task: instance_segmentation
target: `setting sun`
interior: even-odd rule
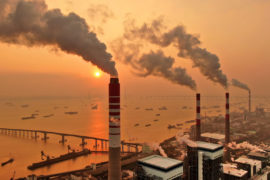
[[[101,75],[101,73],[99,72],[95,72],[95,77],[100,77]]]

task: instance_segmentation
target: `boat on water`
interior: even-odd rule
[[[186,121],[186,123],[194,123],[196,121],[194,120],[190,120]]]
[[[153,111],[153,108],[145,108],[146,111]]]
[[[80,156],[87,155],[91,153],[92,152],[88,149],[82,149],[84,150],[77,152],[73,152],[75,151],[62,155],[61,155],[58,157],[52,158],[48,158],[44,161],[39,162],[35,163],[34,163],[26,168],[30,169],[28,170],[33,170],[43,167],[47,166],[63,161],[76,158]]]
[[[45,115],[42,117],[47,118],[54,116],[54,114],[48,114],[50,115]]]
[[[147,127],[151,126],[151,124],[146,124],[145,127]]]
[[[4,166],[8,164],[13,162],[14,160],[15,159],[11,158],[9,160],[2,163],[1,162],[1,166]]]
[[[170,129],[176,128],[176,126],[174,125],[169,124],[167,128]]]
[[[70,111],[72,112],[65,112],[65,114],[72,115],[78,114],[78,112],[74,112]]]
[[[20,118],[23,120],[26,120],[35,119],[35,116],[31,115],[32,116],[24,117]]]

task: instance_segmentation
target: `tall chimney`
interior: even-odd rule
[[[118,77],[112,77],[110,78],[109,91],[109,158],[108,179],[111,180],[121,180],[121,166],[120,147],[121,142],[120,137],[120,90],[120,86]]]
[[[249,89],[249,112],[251,112],[251,91]]]
[[[225,140],[226,146],[230,141],[230,119],[229,104],[229,94],[227,91],[226,96],[226,108],[225,123]]]
[[[196,141],[199,141],[201,137],[201,122],[200,109],[201,111],[200,104],[200,93],[197,93],[196,96]]]

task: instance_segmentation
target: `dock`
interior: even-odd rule
[[[50,159],[47,159],[47,160],[35,163],[34,163],[26,168],[30,169],[28,170],[33,170],[47,166],[49,166],[56,163],[72,159],[77,158],[77,157],[87,155],[91,153],[92,152],[88,149],[83,149],[82,151],[76,152],[72,152],[62,155],[61,155],[58,157]]]

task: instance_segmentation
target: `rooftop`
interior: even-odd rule
[[[253,166],[255,165],[256,166],[261,165],[261,161],[247,158],[248,157],[242,156],[241,157],[235,160],[235,162],[246,164],[249,164]]]
[[[246,173],[247,175],[247,171],[241,169],[237,169],[229,166],[223,166],[223,173],[226,174],[231,175],[237,177],[243,177]]]
[[[262,158],[268,158],[269,157],[269,153],[265,152],[251,152],[247,155],[250,156]]]
[[[223,146],[219,144],[210,143],[201,141],[196,141],[197,145],[198,148],[203,150],[207,150],[216,151],[224,148],[223,147]]]
[[[223,134],[214,133],[210,133],[206,132],[208,133],[202,133],[201,136],[206,138],[210,138],[218,140],[220,140],[220,141],[225,139],[225,135]]]
[[[152,155],[147,157],[146,157],[142,159],[139,159],[138,162],[143,165],[151,166],[151,167],[160,169],[165,170],[167,170],[175,167],[182,166],[183,164],[183,162],[181,161],[157,155]]]

